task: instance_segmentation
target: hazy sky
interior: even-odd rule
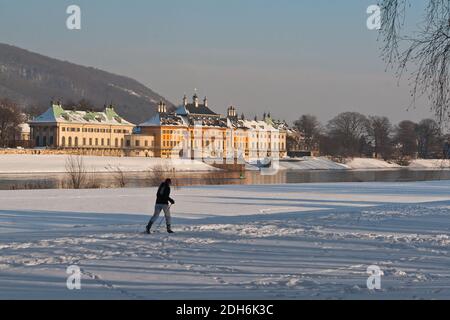
[[[133,77],[175,103],[179,104],[184,93],[191,95],[197,87],[201,96],[207,95],[216,112],[225,113],[226,106],[233,104],[248,116],[270,110],[274,116],[291,121],[305,113],[313,113],[324,122],[342,111],[357,111],[365,114],[386,115],[394,120],[428,118],[431,114],[425,100],[415,110],[405,111],[411,102],[406,78],[399,87],[392,71],[387,71],[379,55],[380,44],[377,40],[377,32],[368,30],[366,8],[377,0],[270,0],[68,0],[0,0],[0,41],[53,57]],[[66,7],[73,3],[82,8],[82,31],[69,31],[66,27]]]

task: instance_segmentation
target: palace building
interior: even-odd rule
[[[238,160],[252,161],[267,158],[282,158],[286,156],[286,123],[273,120],[270,115],[264,115],[263,120],[247,120],[243,116],[238,117],[236,108],[232,106],[228,108],[225,116],[214,112],[206,97],[201,101],[195,93],[191,103],[184,95],[182,103],[176,110],[170,112],[164,102],[159,102],[157,115],[147,121],[137,126],[125,120],[116,113],[113,106],[105,107],[104,112],[65,110],[60,103],[53,103],[45,113],[29,122],[31,143],[36,147],[64,150],[68,153],[139,157],[174,158],[196,159],[220,163]]]
[[[191,103],[188,103],[188,99],[184,95],[182,104],[176,111],[168,112],[165,102],[160,102],[158,108],[158,114],[146,122],[139,125],[133,133],[125,136],[125,154],[129,156],[139,156],[169,158],[182,158],[223,161],[225,159],[241,159],[248,161],[270,157],[286,157],[286,129],[273,121],[270,116],[265,116],[263,121],[251,121],[238,117],[236,108],[232,106],[228,108],[226,117],[215,113],[208,104],[206,96],[201,103],[196,93]]]
[[[67,110],[63,109],[61,103],[52,103],[51,107],[43,114],[29,122],[31,133],[30,138],[35,147],[45,147],[59,149],[64,149],[78,152],[84,154],[111,155],[122,155],[125,144],[125,136],[131,134],[135,125],[125,120],[116,113],[113,106],[105,107],[104,112],[77,111]]]

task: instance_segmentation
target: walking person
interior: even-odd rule
[[[166,179],[160,186],[158,189],[156,202],[155,207],[154,215],[150,220],[146,228],[146,233],[149,234],[151,229],[153,225],[157,220],[161,212],[164,211],[167,229],[167,233],[174,233],[171,228],[171,219],[169,202],[172,206],[175,202],[170,196],[171,191],[170,187],[172,183],[171,179]]]

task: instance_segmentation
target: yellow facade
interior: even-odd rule
[[[133,156],[151,156],[163,158],[181,158],[196,159],[213,162],[227,162],[238,159],[249,161],[265,158],[277,158],[284,157],[286,153],[286,130],[276,128],[274,122],[269,115],[264,121],[250,121],[237,117],[236,109],[232,106],[228,108],[226,118],[210,110],[206,96],[202,105],[195,94],[192,103],[188,104],[186,95],[183,99],[183,104],[174,112],[168,112],[165,103],[161,101],[158,107],[158,114],[148,121],[140,125],[132,135],[126,136],[126,154]],[[154,140],[154,145],[147,145],[143,149],[141,141]]]
[[[108,108],[102,113],[95,112],[73,111],[65,111],[60,104],[55,104],[45,113],[29,123],[31,130],[31,139],[35,147],[44,147],[60,149],[78,149],[86,151],[100,151],[105,150],[115,151],[114,154],[120,154],[125,145],[125,136],[131,134],[135,126],[119,117],[114,111],[112,107]]]

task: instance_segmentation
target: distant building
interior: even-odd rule
[[[78,151],[84,153],[91,154],[115,154],[120,155],[124,146],[124,137],[132,132],[135,125],[125,120],[115,112],[113,106],[106,107],[103,112],[76,111],[63,109],[61,103],[52,103],[51,107],[44,113],[29,122],[31,139],[35,147],[45,147]]]
[[[30,127],[28,123],[23,123],[18,126],[18,130],[16,134],[16,141],[29,141],[30,139],[31,128]]]
[[[14,143],[13,147],[18,147],[27,148],[31,147],[31,143],[30,136],[31,131],[30,126],[26,123],[21,123],[17,128],[16,133],[15,131]]]
[[[306,140],[303,134],[296,128],[287,128],[287,153],[289,157],[320,156],[320,150],[318,142],[306,144]]]

